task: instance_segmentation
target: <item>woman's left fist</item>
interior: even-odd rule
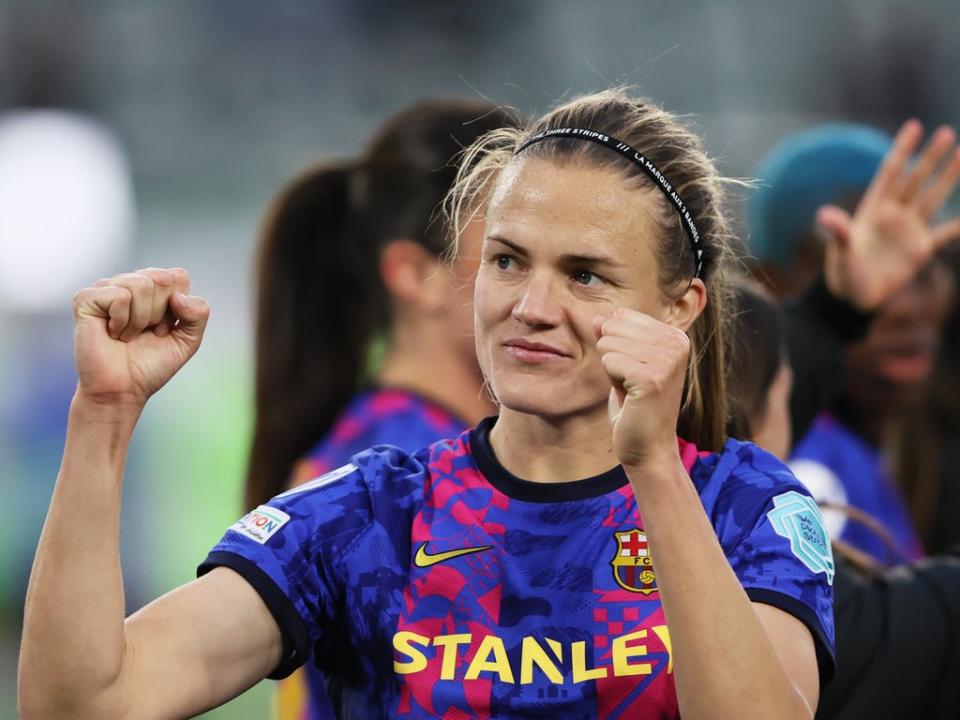
[[[612,385],[609,401],[614,451],[624,468],[637,467],[670,453],[677,455],[676,430],[690,352],[690,340],[684,331],[637,311],[619,308],[609,317],[599,317],[594,321],[601,361]]]

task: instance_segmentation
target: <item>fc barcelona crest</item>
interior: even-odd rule
[[[638,529],[627,530],[614,533],[617,543],[617,551],[611,563],[615,580],[623,588],[631,592],[638,592],[648,595],[657,590],[656,581],[651,558],[649,551],[646,534]]]

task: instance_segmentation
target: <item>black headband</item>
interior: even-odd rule
[[[603,145],[615,151],[636,165],[646,173],[676,209],[683,223],[690,241],[694,257],[695,269],[694,277],[700,277],[703,265],[702,252],[699,237],[699,233],[692,218],[683,201],[667,179],[653,163],[638,151],[629,145],[605,134],[595,131],[582,128],[558,128],[539,132],[527,140],[515,151],[516,155],[532,144],[551,138],[569,138],[587,140]]]

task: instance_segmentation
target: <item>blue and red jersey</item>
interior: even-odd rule
[[[458,436],[467,427],[467,423],[431,401],[411,391],[400,388],[372,388],[356,394],[338,418],[329,434],[307,453],[302,460],[314,477],[321,475],[345,464],[355,454],[377,445],[393,445],[409,452],[423,448],[440,439]]]
[[[557,483],[534,483],[514,477],[499,464],[488,442],[491,418],[474,429],[414,453],[381,446],[356,455],[348,465],[272,499],[234,524],[199,569],[200,574],[220,565],[234,569],[258,590],[279,624],[285,640],[284,657],[272,676],[281,677],[307,661],[326,671],[333,704],[345,718],[478,718],[552,715],[565,718],[670,718],[678,716],[670,637],[657,590],[656,567],[630,485],[621,467],[591,478]],[[833,669],[832,562],[829,543],[814,501],[783,464],[752,444],[729,440],[720,453],[704,454],[681,442],[681,455],[729,562],[751,600],[779,607],[804,622],[814,638],[823,677]]]

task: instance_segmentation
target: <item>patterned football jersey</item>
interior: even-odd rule
[[[423,448],[440,439],[458,436],[467,426],[462,420],[433,402],[417,394],[403,388],[371,388],[357,394],[338,418],[329,434],[308,453],[302,461],[315,477],[346,464],[352,455],[377,445],[389,444],[410,452]]]
[[[347,463],[353,455],[374,446],[388,444],[409,452],[425,447],[439,439],[457,436],[467,427],[466,423],[432,401],[406,389],[375,387],[357,393],[337,419],[329,434],[305,455],[298,465],[295,475],[299,477],[316,477]],[[283,680],[278,687],[277,720],[330,720],[336,716],[329,698],[324,675],[312,664],[307,664],[303,672]]]
[[[329,672],[338,660],[329,685],[334,703],[347,718],[477,718],[550,716],[558,718],[677,718],[670,637],[657,590],[656,567],[627,477],[620,467],[589,479],[539,484],[514,477],[498,463],[488,441],[491,418],[469,432],[412,454],[384,446],[355,455],[351,463],[274,499],[233,524],[197,572],[224,565],[240,573],[265,599],[285,637],[284,657],[272,676],[281,677],[308,660]],[[816,504],[783,464],[751,444],[729,440],[719,454],[703,454],[681,442],[681,455],[728,560],[752,600],[778,607],[804,621],[814,639],[823,680],[833,674],[832,555]]]

